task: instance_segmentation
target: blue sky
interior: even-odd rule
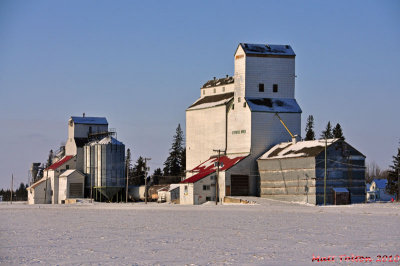
[[[400,126],[398,114],[400,61],[400,1],[254,1],[250,4],[244,1],[0,1],[0,109],[1,113],[0,188],[9,186],[12,172],[17,182],[27,182],[28,170],[31,162],[44,162],[50,149],[56,149],[67,137],[67,120],[71,115],[106,116],[111,127],[117,129],[119,139],[132,150],[135,159],[140,155],[153,158],[150,163],[151,171],[156,167],[161,167],[168,153],[178,122],[185,128],[185,109],[198,98],[201,85],[211,78],[233,74],[233,54],[239,42],[281,44],[290,44],[296,52],[296,97],[303,111],[302,120],[303,135],[306,118],[310,114],[315,116],[317,136],[329,121],[342,124],[347,141],[367,156],[367,162],[374,162],[386,169],[399,144]]]

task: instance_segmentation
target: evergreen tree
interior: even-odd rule
[[[132,172],[132,183],[135,185],[144,185],[145,183],[144,177],[145,175],[145,166],[144,159],[140,156],[133,167]]]
[[[181,171],[184,176],[186,169],[186,147],[184,147],[181,154]]]
[[[315,140],[315,134],[313,129],[314,127],[314,119],[312,115],[309,115],[308,119],[307,120],[306,129],[305,127],[306,135],[305,140]]]
[[[25,186],[25,184],[21,182],[19,187],[15,192],[16,197],[15,200],[18,201],[26,201],[27,199],[27,189],[26,191],[27,186]]]
[[[178,124],[178,126],[176,130],[176,134],[174,135],[173,140],[172,146],[168,157],[164,163],[164,167],[163,171],[165,176],[178,176],[182,175],[184,171],[182,161],[182,157],[184,149],[183,146],[184,142],[183,133],[181,129],[180,124]]]
[[[53,156],[53,150],[50,150],[47,162],[46,163],[45,169],[46,168],[52,165],[53,161],[54,154]]]
[[[388,182],[386,187],[386,191],[390,194],[396,194],[397,200],[398,201],[400,200],[399,193],[399,185],[400,165],[400,148],[399,146],[396,156],[393,156],[393,165],[390,166],[390,169],[388,177]]]
[[[159,181],[162,176],[162,170],[160,168],[156,168],[158,169],[155,169],[153,174],[152,176],[153,182],[156,186],[157,185],[159,184]]]
[[[324,131],[323,130],[320,137],[323,139],[329,139],[333,138],[332,128],[330,122],[331,121],[329,121]]]
[[[333,137],[336,138],[338,138],[342,140],[345,140],[345,138],[343,134],[342,129],[339,123],[338,122],[332,132],[333,133]]]

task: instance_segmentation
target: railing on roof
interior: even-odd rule
[[[109,131],[96,132],[92,133],[88,133],[88,138],[91,142],[91,140],[97,140],[106,137],[111,136],[115,136],[116,138],[117,133],[115,128],[111,128],[107,130]]]

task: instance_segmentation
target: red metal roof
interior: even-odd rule
[[[195,173],[197,172],[198,173],[180,182],[183,183],[194,183],[198,181],[215,172],[216,172],[217,168],[215,165],[219,158],[215,157],[209,159],[196,167],[191,171]],[[241,160],[247,156],[236,157],[234,158],[230,158],[227,156],[221,156],[220,159],[221,166],[223,164],[219,171],[223,171],[227,170],[233,166]]]
[[[58,168],[68,161],[74,157],[74,156],[69,155],[71,156],[66,156],[64,157],[60,160],[54,163],[45,169],[46,170],[54,170]]]

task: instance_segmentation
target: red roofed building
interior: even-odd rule
[[[67,170],[72,169],[76,169],[76,156],[68,155],[62,158],[51,165],[45,169],[43,174],[43,178],[38,181],[27,188],[28,194],[28,204],[43,204],[50,203],[57,204],[61,203],[58,198],[60,188],[59,187],[59,176]],[[47,186],[47,195],[44,191]]]
[[[189,171],[194,174],[180,183],[180,204],[201,204],[207,201],[215,201],[216,197],[216,186],[218,157],[211,157],[211,158]],[[226,196],[230,196],[233,188],[238,191],[233,191],[235,195],[247,195],[249,190],[248,177],[243,175],[238,163],[246,159],[246,156],[239,156],[235,157],[231,156],[221,156],[219,162],[220,162],[220,166],[218,182],[219,192],[218,198],[221,199]],[[232,187],[232,182],[239,182],[240,184]]]

